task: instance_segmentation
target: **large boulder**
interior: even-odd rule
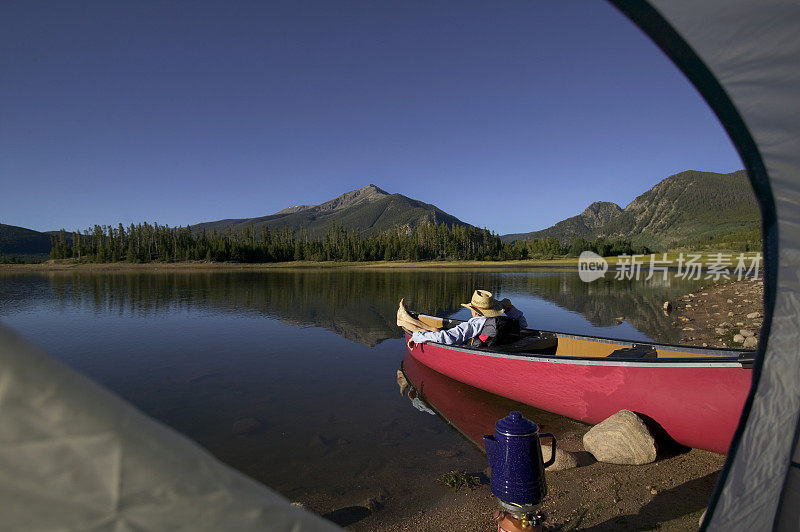
[[[621,410],[590,429],[583,437],[584,448],[599,461],[608,463],[636,465],[651,463],[656,459],[657,450],[655,441],[644,422],[634,413],[628,410]]]

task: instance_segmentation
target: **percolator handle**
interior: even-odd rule
[[[556,440],[555,436],[551,433],[543,433],[538,435],[540,439],[544,437],[550,437],[552,441],[551,446],[551,457],[548,461],[543,464],[544,468],[546,468],[555,463],[556,455]]]

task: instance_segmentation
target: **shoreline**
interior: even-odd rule
[[[552,259],[535,259],[494,261],[490,260],[482,261],[473,260],[467,261],[430,260],[424,261],[371,261],[349,262],[327,261],[294,261],[267,263],[210,262],[198,261],[133,263],[123,262],[108,262],[102,263],[80,262],[74,259],[49,260],[41,263],[0,263],[0,273],[56,272],[60,271],[123,272],[167,272],[293,270],[319,270],[342,269],[367,270],[412,270],[416,269],[455,270],[486,270],[499,269],[524,270],[529,269],[544,270],[548,269],[557,270],[573,269],[577,272],[580,261],[579,257],[561,257]],[[607,256],[603,258],[607,265],[630,269],[630,256]],[[663,259],[658,253],[654,255],[636,255],[642,273],[649,271],[651,258],[657,262]],[[678,253],[668,253],[665,260],[669,262],[667,271],[678,272]],[[697,264],[705,266],[714,263],[714,254],[700,251]],[[609,268],[606,275],[613,276],[615,270]],[[744,254],[749,257],[753,252]],[[659,268],[664,266],[653,266]]]
[[[300,261],[269,263],[217,263],[213,262],[133,263],[101,263],[49,262],[34,264],[0,264],[0,273],[62,272],[66,271],[81,272],[209,272],[287,270],[322,270],[341,269],[364,270],[403,270],[426,269],[441,270],[454,269],[458,270],[527,269],[571,269],[577,267],[578,258],[534,261],[423,261],[416,262],[402,261],[354,262],[322,262]]]

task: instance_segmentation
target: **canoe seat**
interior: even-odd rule
[[[544,332],[537,335],[530,336],[526,336],[512,343],[498,346],[494,349],[498,351],[509,353],[537,353],[550,352],[555,353],[558,343],[558,339],[556,335],[552,333]]]
[[[657,359],[657,352],[654,346],[646,344],[633,344],[633,347],[618,349],[607,355],[607,358],[614,358],[624,360],[649,359]]]

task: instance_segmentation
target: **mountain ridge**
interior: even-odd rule
[[[580,214],[567,218],[544,230],[527,233],[517,233],[500,236],[502,241],[526,240],[530,238],[550,238],[549,233],[553,233],[567,235],[567,241],[572,234],[584,238],[590,239],[597,228],[608,222],[624,210],[617,203],[598,201],[591,204]]]
[[[51,245],[49,234],[17,226],[9,225],[0,223],[0,253],[4,256],[33,256],[36,258],[41,258],[49,254]]]
[[[430,204],[395,193],[391,194],[373,183],[358,189],[349,191],[318,205],[297,205],[285,208],[273,214],[252,218],[225,219],[195,224],[188,227],[194,231],[240,232],[251,226],[257,231],[263,229],[279,229],[285,227],[296,234],[303,232],[310,238],[322,238],[333,224],[365,236],[400,227],[412,228],[425,223],[470,227],[472,226]],[[0,224],[0,253],[8,257],[21,256],[34,260],[44,260],[49,255],[52,235],[58,237],[59,231],[41,232],[21,227]],[[65,231],[66,241],[71,241],[72,231]]]
[[[304,230],[312,237],[322,237],[328,228],[334,223],[364,235],[372,234],[400,226],[414,227],[422,223],[470,226],[464,222],[433,205],[398,194],[391,194],[372,183],[359,189],[346,192],[332,199],[317,205],[297,205],[283,209],[271,215],[253,218],[227,219],[201,223],[190,226],[195,231],[239,231],[252,225],[254,229],[287,227],[295,233]]]
[[[530,232],[501,235],[501,241],[508,242],[538,238],[555,238],[566,244],[573,236],[590,240],[599,238],[616,239],[628,239],[634,243],[664,249],[691,242],[707,240],[724,235],[747,231],[759,226],[761,218],[757,202],[745,170],[723,173],[689,170],[669,176],[635,198],[624,209],[611,202],[594,202],[580,214],[565,219],[545,229]]]

